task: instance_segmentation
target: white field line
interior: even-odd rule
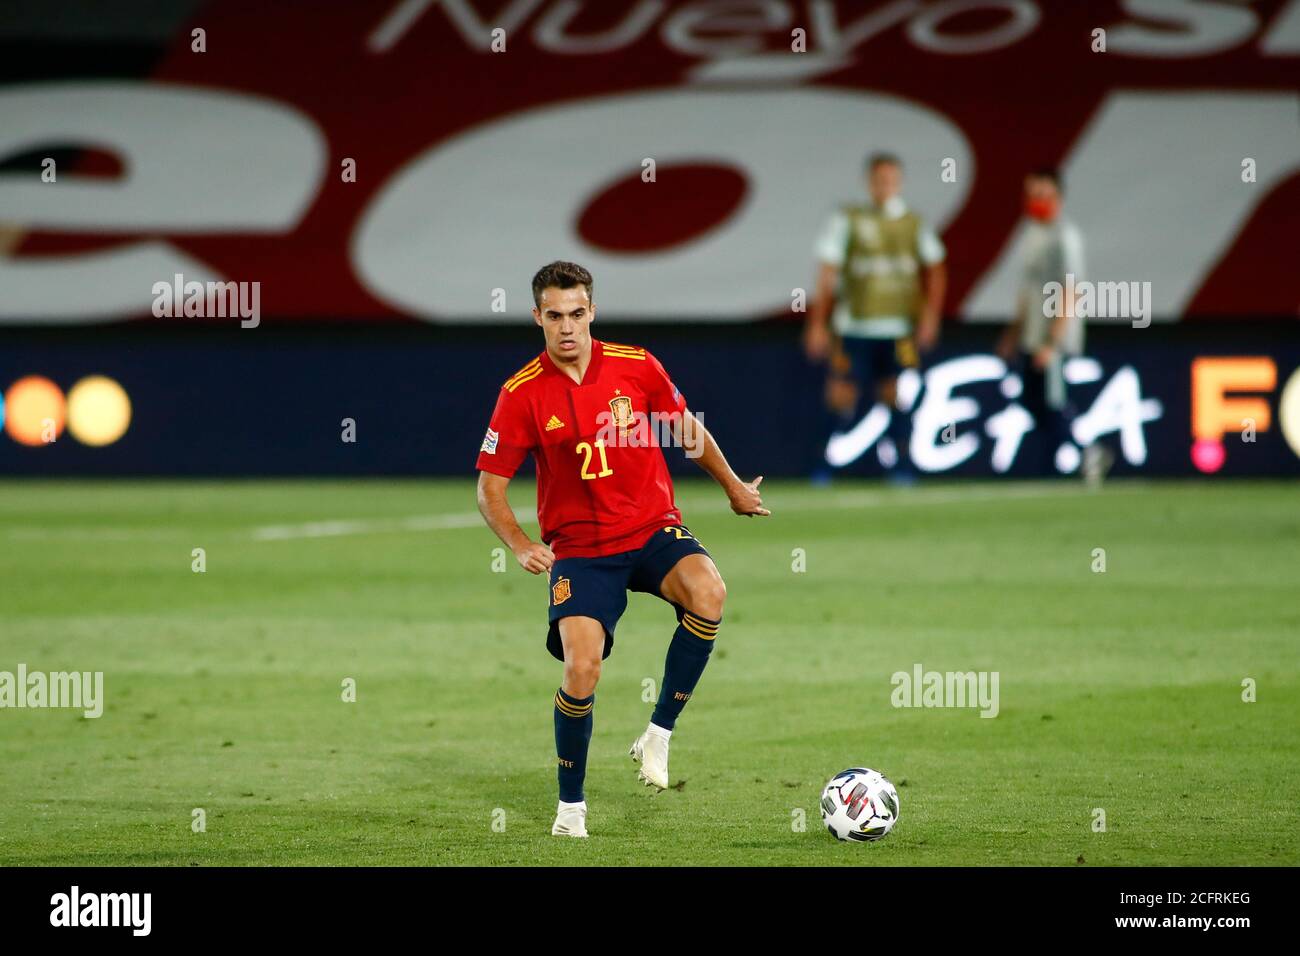
[[[778,518],[785,513],[828,510],[864,510],[882,507],[907,507],[1075,497],[1091,494],[1082,484],[1047,482],[1016,482],[1004,484],[957,487],[837,491],[833,489],[784,488],[768,501]],[[249,533],[253,540],[270,541],[372,534],[424,532],[482,527],[481,515],[469,511],[372,519],[338,519],[254,527]],[[168,540],[187,533],[180,528],[132,527],[99,527],[38,528],[29,526],[9,529],[7,537],[14,541],[68,540],[97,541]],[[706,494],[693,491],[677,499],[689,517],[693,511],[726,507],[719,490]],[[1142,493],[1152,486],[1132,480],[1105,486],[1105,495]],[[532,508],[517,508],[514,515],[522,523],[537,523],[536,515]]]
[[[252,529],[251,536],[254,540],[267,541],[400,532],[422,532],[459,529],[482,526],[484,520],[476,511],[373,519],[321,520],[296,524],[262,526]],[[177,528],[164,529],[96,526],[47,529],[35,527],[12,528],[8,533],[8,539],[22,541],[115,541],[172,540],[187,533]],[[515,509],[516,519],[522,523],[536,523],[537,519],[532,509]]]
[[[483,517],[477,512],[465,512],[376,519],[330,520],[290,525],[263,526],[253,529],[252,536],[255,540],[266,541],[402,532],[422,532],[459,529],[483,526]],[[537,517],[530,509],[513,509],[519,523],[536,523]]]
[[[801,491],[793,499],[783,492],[777,502],[768,502],[775,512],[868,509],[882,507],[921,506],[1086,496],[1094,493],[1082,485],[1064,485],[1052,482],[1023,482],[1010,485],[967,488],[911,489],[876,492]],[[252,530],[254,540],[265,541],[402,532],[421,532],[482,527],[483,519],[476,511],[379,519],[329,520],[290,525],[263,526]],[[1133,483],[1107,489],[1106,494],[1133,493],[1146,490],[1142,484]],[[514,512],[520,523],[537,523],[536,513],[530,509],[516,508]],[[689,501],[696,508],[709,499],[691,494]]]
[[[115,527],[93,526],[95,527],[69,527],[52,529],[35,527],[20,527],[8,531],[8,539],[18,541],[51,541],[56,540],[79,541],[110,541],[173,540],[179,532],[173,529]]]

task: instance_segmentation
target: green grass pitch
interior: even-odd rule
[[[329,865],[369,864],[860,865],[1235,865],[1300,863],[1300,508],[1294,483],[1113,483],[1093,494],[1074,484],[930,484],[901,492],[862,482],[818,490],[796,483],[764,483],[771,519],[735,518],[718,489],[699,480],[678,485],[686,521],[712,552],[730,587],[727,612],[713,659],[672,740],[672,789],[656,796],[638,784],[626,750],[649,718],[643,682],[658,679],[674,621],[666,604],[634,594],[598,690],[587,787],[589,840],[561,840],[548,835],[556,798],[551,706],[561,667],[544,652],[546,586],[507,558],[504,574],[492,571],[495,540],[476,515],[469,481],[249,482],[4,482],[0,492],[0,671],[104,671],[106,707],[98,720],[70,710],[0,709],[0,864]],[[879,844],[837,844],[819,823],[818,793],[832,773],[857,764],[881,769],[899,786],[901,823]],[[1001,712],[987,720],[971,709],[893,708],[891,674],[918,665],[937,671],[997,671]],[[531,477],[515,482],[514,504],[532,506]],[[193,548],[205,549],[206,572],[192,571]],[[344,679],[356,680],[356,703],[342,701]],[[1256,681],[1256,702],[1242,701],[1244,679]],[[205,810],[206,832],[193,832],[194,809]],[[1105,549],[1106,572],[1093,571],[1096,548]],[[791,570],[801,548],[807,570]]]

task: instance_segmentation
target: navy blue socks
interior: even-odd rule
[[[657,703],[651,718],[652,723],[667,730],[672,730],[679,715],[691,697],[708,661],[720,623],[685,611],[670,643],[665,664],[665,671]]]

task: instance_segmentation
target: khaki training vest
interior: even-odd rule
[[[915,323],[920,297],[918,238],[922,220],[910,210],[897,219],[885,218],[875,206],[866,204],[844,207],[849,220],[849,237],[841,280],[841,296],[854,319],[867,319],[877,317],[904,317]]]

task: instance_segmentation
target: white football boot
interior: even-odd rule
[[[587,808],[585,801],[574,803],[559,802],[557,810],[557,816],[551,831],[553,836],[588,837],[585,822]]]
[[[672,731],[663,729],[652,723],[642,735],[632,744],[629,753],[633,760],[641,763],[641,768],[638,772],[638,779],[660,790],[666,790],[669,784],[668,765],[669,741]]]

